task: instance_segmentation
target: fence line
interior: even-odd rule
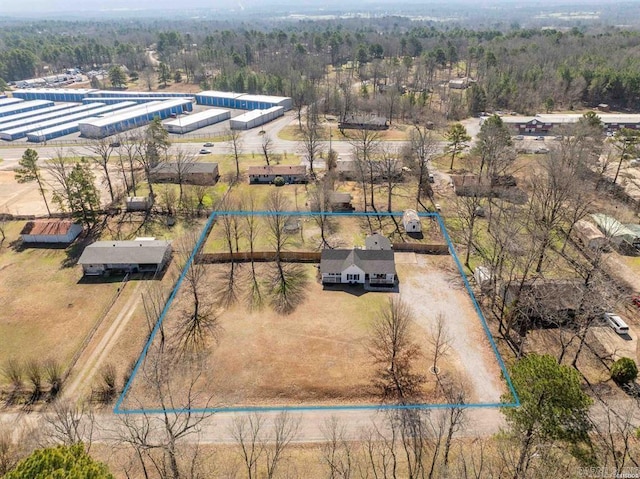
[[[249,252],[219,253],[200,253],[196,259],[196,263],[205,264],[231,262],[249,262],[253,260],[255,262],[271,262],[276,261],[277,254],[273,251],[254,251],[253,254]],[[282,251],[279,256],[281,261],[287,262],[308,263],[316,263],[320,262],[321,256],[321,252],[296,251]]]

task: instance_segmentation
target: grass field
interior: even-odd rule
[[[6,231],[7,238],[0,248],[0,270],[2,274],[0,285],[0,339],[0,363],[12,358],[20,361],[54,359],[66,366],[116,293],[120,285],[119,281],[111,282],[83,280],[81,269],[75,266],[67,267],[68,256],[66,249],[27,248],[19,251],[10,246],[17,238],[24,222],[13,222],[8,224]]]

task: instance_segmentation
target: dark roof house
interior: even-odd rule
[[[160,182],[177,183],[181,176],[183,183],[202,185],[215,185],[219,178],[218,163],[200,162],[187,162],[180,164],[173,162],[164,162],[157,165],[151,172],[151,180],[154,182]]]

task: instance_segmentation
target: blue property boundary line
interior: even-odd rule
[[[207,237],[213,222],[217,216],[267,216],[271,215],[294,216],[315,216],[319,215],[345,217],[382,217],[403,216],[402,212],[330,212],[291,211],[281,212],[259,211],[219,211],[211,214],[166,302],[164,307],[142,351],[122,392],[116,401],[113,412],[117,414],[130,414],[195,413],[304,411],[371,410],[408,410],[433,409],[520,407],[520,401],[502,357],[492,336],[485,318],[475,297],[441,216],[437,213],[420,212],[417,216],[435,218],[438,224],[463,281],[465,288],[471,299],[498,363],[513,400],[509,403],[484,403],[452,404],[448,403],[399,405],[393,404],[304,406],[242,407],[153,409],[122,409],[121,407],[146,356],[180,288],[189,269]]]

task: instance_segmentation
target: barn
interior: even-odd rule
[[[20,237],[24,243],[68,244],[74,241],[82,231],[82,226],[69,220],[38,220],[34,221],[28,221],[20,232]]]

